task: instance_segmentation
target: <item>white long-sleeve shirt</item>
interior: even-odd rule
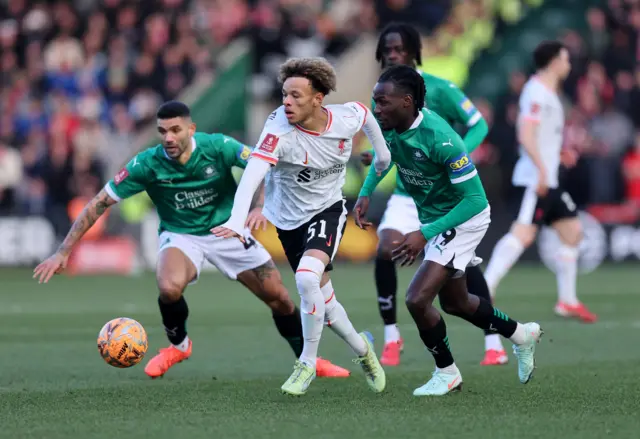
[[[313,132],[289,123],[281,106],[269,116],[257,145],[254,150],[236,193],[232,215],[225,226],[239,233],[243,229],[253,195],[262,180],[266,176],[264,216],[275,226],[284,230],[292,230],[307,222],[314,216],[343,198],[342,190],[346,175],[346,165],[352,152],[352,139],[361,128],[367,136],[376,152],[374,166],[380,173],[390,165],[391,156],[382,133],[374,117],[364,105],[358,102],[350,102],[342,105],[329,105],[324,108],[328,116],[327,126],[323,132]]]

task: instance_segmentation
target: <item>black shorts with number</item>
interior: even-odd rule
[[[333,261],[346,226],[347,209],[345,205],[347,201],[341,200],[323,211],[317,214],[309,221],[295,229],[291,230],[284,230],[277,228],[278,236],[290,265],[295,273],[303,255],[308,250],[320,250],[326,253]],[[333,269],[331,262],[326,267],[325,271],[330,271]]]
[[[577,208],[573,200],[568,192],[561,188],[550,188],[546,196],[542,198],[537,195],[534,187],[515,187],[520,201],[517,205],[516,221],[522,224],[549,225],[559,220],[576,217],[577,215]]]

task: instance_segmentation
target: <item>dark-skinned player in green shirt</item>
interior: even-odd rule
[[[375,106],[374,114],[379,123],[405,189],[415,202],[420,224],[419,228],[406,234],[393,244],[392,258],[403,265],[411,265],[423,249],[425,253],[424,260],[415,274],[406,294],[406,303],[425,346],[434,357],[436,369],[429,381],[414,391],[414,396],[440,396],[461,388],[462,377],[454,361],[450,347],[444,320],[432,303],[437,296],[444,312],[460,317],[484,330],[490,330],[514,342],[514,353],[518,361],[518,375],[521,383],[528,383],[535,369],[534,352],[543,331],[537,323],[518,323],[493,306],[489,301],[468,293],[465,270],[475,256],[475,250],[485,234],[490,222],[490,208],[480,179],[461,138],[444,119],[424,106],[425,84],[421,75],[412,67],[399,65],[388,68],[380,77],[373,91]],[[357,224],[363,228],[371,224],[364,220],[369,204],[369,196],[391,168],[379,175],[371,169],[364,183],[354,210]]]
[[[282,283],[280,274],[269,254],[251,234],[251,229],[267,223],[261,212],[261,202],[255,203],[244,233],[244,244],[239,240],[227,240],[213,236],[209,230],[229,220],[237,186],[231,171],[233,167],[245,168],[252,149],[225,135],[197,132],[188,107],[181,102],[171,101],[162,105],[157,112],[157,131],[163,143],[138,153],[88,204],[76,220],[56,253],[36,267],[34,276],[46,284],[54,274],[64,269],[73,247],[109,207],[144,190],[154,203],[160,220],[158,260],[156,270],[157,285],[159,292],[158,302],[163,323],[170,345],[163,349],[146,364],[145,373],[153,378],[162,376],[174,365],[190,357],[192,352],[192,343],[187,334],[186,324],[189,312],[184,292],[188,285],[197,281],[205,259],[215,266],[228,278],[240,282],[271,309],[275,325],[282,337],[288,341],[297,358],[303,350],[303,336],[300,315]],[[316,366],[318,376],[346,377],[350,372],[323,359]],[[220,296],[225,291],[212,291]]]
[[[404,344],[397,326],[396,298],[397,292],[397,278],[396,267],[391,257],[392,243],[420,225],[415,204],[404,188],[399,175],[396,179],[396,188],[389,200],[385,212],[377,230],[379,241],[374,269],[379,311],[385,326],[384,334],[385,344],[380,360],[382,365],[395,366],[400,363],[400,356]],[[425,106],[446,120],[451,126],[462,125],[468,128],[463,140],[469,154],[481,144],[488,132],[488,126],[481,114],[465,94],[454,83],[418,70],[426,86]],[[391,23],[382,30],[376,52],[376,59],[383,69],[396,65],[406,65],[415,69],[422,63],[421,52],[421,40],[418,31],[410,25],[402,23]],[[481,365],[502,365],[508,363],[508,356],[503,347],[500,336],[490,331],[485,331],[485,355]],[[479,265],[482,259],[475,257],[467,271],[468,291],[491,302],[489,289]],[[368,151],[362,154],[363,164],[370,165],[372,158],[372,154]]]

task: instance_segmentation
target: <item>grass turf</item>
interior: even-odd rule
[[[577,438],[635,438],[640,427],[640,348],[640,293],[637,268],[629,265],[606,266],[578,281],[581,298],[599,314],[601,321],[591,326],[554,317],[555,278],[541,267],[520,267],[507,277],[498,293],[498,307],[516,319],[540,321],[546,333],[538,349],[536,378],[525,387],[518,382],[514,356],[508,366],[487,368],[478,365],[484,351],[481,331],[454,317],[446,317],[450,342],[464,379],[464,391],[441,398],[417,399],[410,392],[429,378],[434,363],[424,348],[400,299],[400,328],[406,341],[401,367],[387,368],[388,390],[380,396],[370,392],[347,347],[326,329],[320,355],[354,371],[349,379],[316,379],[305,397],[291,398],[279,394],[279,387],[289,375],[294,361],[286,343],[278,336],[267,309],[239,285],[214,274],[206,275],[186,293],[191,311],[188,328],[195,347],[192,359],[175,367],[163,379],[151,381],[143,372],[143,365],[124,370],[112,368],[101,360],[94,341],[101,326],[116,315],[137,318],[148,331],[151,347],[143,364],[166,342],[160,323],[152,274],[132,278],[110,277],[56,277],[49,285],[37,285],[26,270],[0,270],[0,438],[111,438],[120,436],[154,438],[368,438]],[[370,329],[377,338],[376,345],[380,352],[382,329],[377,313],[371,266],[338,266],[333,276],[337,294],[358,329]],[[400,278],[401,289],[408,285],[412,269],[403,269]],[[288,288],[296,295],[289,271],[283,271]]]

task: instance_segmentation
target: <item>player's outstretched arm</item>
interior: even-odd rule
[[[468,152],[471,153],[483,142],[487,135],[489,130],[488,126],[484,118],[481,116],[479,120],[472,126],[468,130],[463,140]]]
[[[51,278],[55,274],[66,268],[67,262],[73,248],[84,235],[104,213],[108,208],[117,202],[117,201],[110,197],[103,188],[85,207],[73,224],[70,230],[62,243],[54,254],[35,268],[33,277],[39,279],[39,283],[47,283]]]
[[[441,103],[445,108],[445,113],[454,120],[459,123],[468,127],[468,130],[463,139],[466,149],[470,153],[473,151],[483,142],[489,131],[488,125],[480,112],[466,95],[456,86],[450,83],[448,88],[442,88],[439,94]]]
[[[366,107],[358,102],[346,104],[359,115],[364,118],[364,122],[362,124],[362,130],[373,147],[374,154],[373,159],[373,166],[378,173],[381,173],[387,169],[388,169],[391,164],[391,152],[390,152],[379,125],[376,119]]]
[[[210,230],[214,235],[226,238],[236,237],[244,242],[243,233],[253,198],[256,191],[263,181],[271,166],[269,162],[256,158],[252,158],[248,163],[235,194],[233,207],[230,219],[225,223]]]
[[[388,166],[384,171],[378,172],[374,167],[370,167],[369,170],[359,194],[359,197],[370,197],[375,190],[377,186],[391,170],[391,166]]]

